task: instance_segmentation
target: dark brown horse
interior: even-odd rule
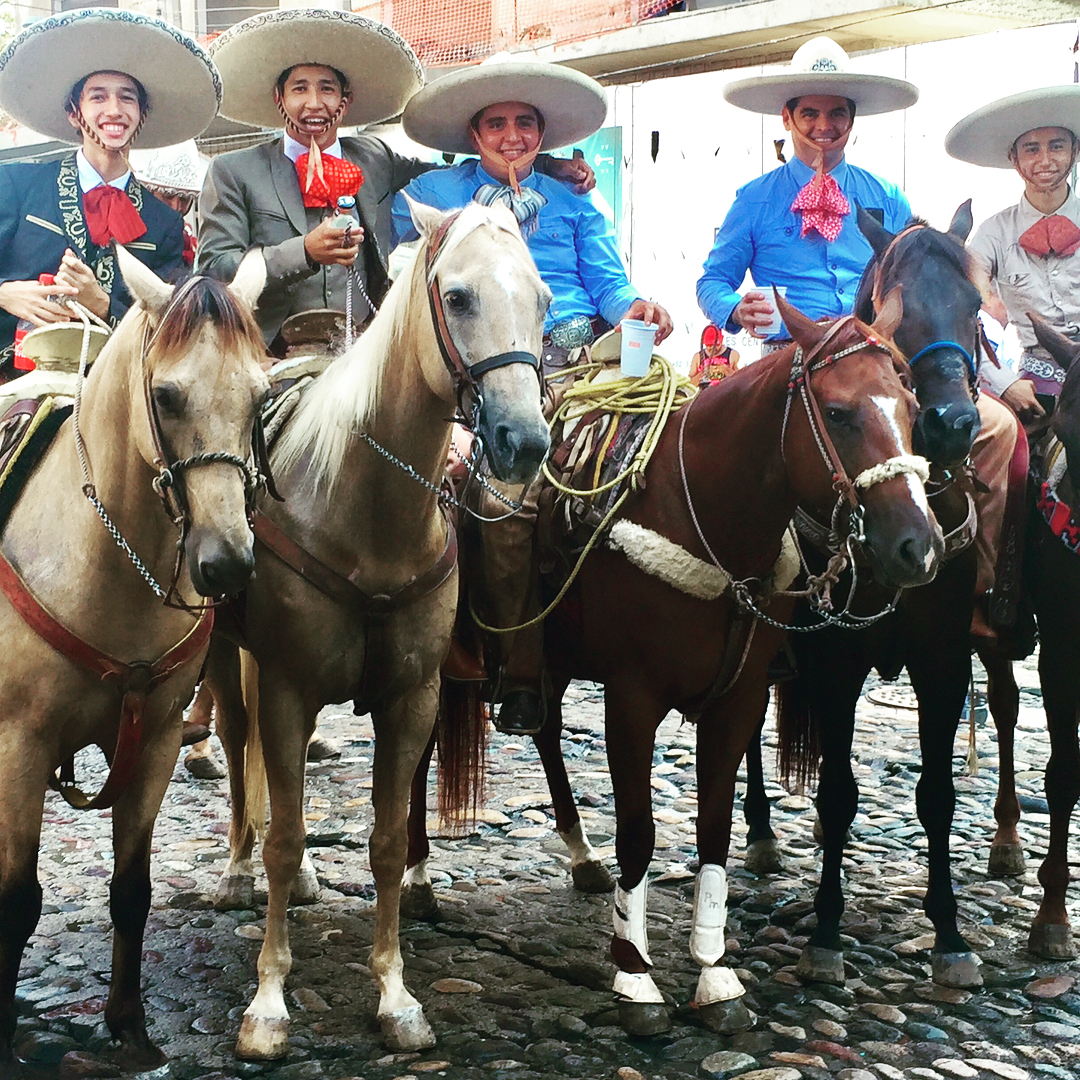
[[[917,403],[906,385],[907,367],[881,338],[890,335],[901,315],[896,292],[874,328],[849,318],[826,328],[780,303],[796,344],[704,391],[668,423],[639,491],[612,530],[612,540],[589,555],[568,597],[546,622],[546,657],[557,704],[572,677],[604,682],[607,741],[618,823],[616,849],[621,876],[616,892],[612,948],[622,1024],[630,1034],[653,1034],[669,1027],[669,1016],[649,971],[651,965],[645,933],[647,877],[654,841],[650,780],[655,730],[672,708],[698,717],[698,841],[701,861],[690,950],[703,968],[695,997],[699,1017],[715,1030],[731,1030],[749,1022],[735,971],[723,965],[727,858],[736,772],[759,715],[768,666],[784,630],[756,616],[759,604],[781,621],[791,612],[791,598],[761,595],[760,586],[793,551],[782,544],[796,504],[811,506],[827,516],[837,503],[834,477],[854,476],[860,499],[855,509],[845,502],[838,517],[860,532],[880,576],[894,587],[927,581],[937,569],[942,539],[918,478],[926,463],[911,455],[910,439]],[[537,740],[548,770],[560,762],[558,706]],[[411,885],[422,884],[423,814],[412,808]],[[700,588],[715,577],[722,583],[707,597]],[[688,567],[684,581],[670,568],[677,561]]]

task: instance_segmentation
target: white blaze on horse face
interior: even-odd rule
[[[910,447],[906,445],[897,420],[898,398],[879,395],[871,395],[870,400],[884,416],[896,442],[897,456],[910,454]],[[929,521],[930,513],[924,485],[920,477],[906,471],[905,477],[913,502]]]
[[[510,259],[505,258],[498,261],[493,269],[493,276],[497,284],[505,291],[508,300],[513,300],[519,290],[515,272],[516,266]]]

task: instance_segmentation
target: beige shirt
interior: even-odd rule
[[[1080,250],[1068,257],[1031,255],[1018,244],[1019,237],[1045,215],[1034,208],[1024,195],[1019,203],[992,216],[983,223],[969,242],[969,249],[979,265],[989,276],[1005,305],[1010,322],[1016,325],[1025,356],[1024,368],[1035,371],[1038,366],[1030,362],[1035,359],[1049,362],[1050,356],[1037,342],[1027,312],[1034,310],[1061,332],[1075,339],[1080,333]],[[1066,202],[1055,212],[1080,225],[1080,201],[1070,189]]]

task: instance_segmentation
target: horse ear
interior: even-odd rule
[[[161,279],[148,267],[134,255],[121,245],[117,244],[116,249],[117,264],[125,284],[134,298],[141,303],[154,318],[161,314],[171,298],[174,287]]]
[[[902,285],[898,284],[888,292],[883,303],[871,328],[879,336],[891,341],[902,320],[903,316]]]
[[[442,211],[413,199],[408,194],[403,193],[409,208],[414,225],[422,238],[429,239],[437,230],[447,215]]]
[[[822,337],[826,331],[827,327],[814,321],[802,313],[774,290],[772,299],[792,339],[806,351],[812,349]]]
[[[948,228],[948,233],[962,242],[966,242],[973,226],[972,201],[969,197],[957,209]]]
[[[1080,346],[1054,328],[1042,317],[1034,312],[1027,312],[1038,341],[1050,354],[1053,359],[1064,369],[1068,370],[1070,366],[1080,355]]]
[[[267,271],[265,259],[261,248],[253,248],[245,254],[228,288],[230,292],[253,310],[267,282]]]
[[[878,258],[882,257],[895,236],[883,227],[876,218],[861,206],[857,207],[857,221],[858,227],[870,244]]]

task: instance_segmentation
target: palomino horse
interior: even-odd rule
[[[213,612],[200,606],[198,597],[237,591],[248,582],[254,563],[246,509],[256,479],[249,465],[253,427],[268,385],[259,363],[264,345],[250,312],[266,278],[261,255],[246,257],[230,286],[199,277],[173,289],[121,248],[117,254],[125,282],[139,302],[121,321],[87,377],[74,417],[61,426],[7,517],[2,541],[0,623],[6,654],[0,674],[0,837],[0,1061],[11,1061],[15,1019],[13,998],[21,954],[40,914],[42,893],[35,874],[45,791],[57,785],[56,770],[82,748],[96,743],[112,758],[106,789],[88,801],[62,779],[60,785],[74,806],[113,806],[114,869],[109,898],[115,931],[111,986],[104,1016],[126,1067],[157,1068],[165,1059],[148,1037],[140,989],[142,937],[150,902],[150,846],[154,821],[180,747],[182,710],[189,702],[209,638]]]
[[[215,635],[206,677],[218,707],[218,729],[229,761],[232,798],[231,860],[220,893],[226,907],[250,902],[253,842],[266,811],[253,794],[253,735],[259,733],[272,810],[263,854],[269,885],[266,935],[258,963],[259,990],[244,1015],[236,1051],[243,1057],[273,1059],[288,1052],[288,1016],[283,991],[291,962],[286,925],[287,902],[304,852],[303,794],[305,751],[320,707],[352,699],[373,717],[376,738],[372,799],[375,817],[369,852],[379,900],[371,968],[380,992],[378,1015],[386,1041],[395,1050],[433,1046],[435,1036],[403,980],[397,912],[405,858],[409,784],[437,716],[440,665],[448,649],[457,601],[456,540],[441,511],[439,493],[455,404],[467,409],[497,477],[519,483],[532,477],[547,453],[549,438],[541,407],[537,370],[543,320],[551,295],[537,274],[513,217],[503,208],[472,205],[452,216],[414,204],[413,216],[424,242],[411,270],[396,282],[376,319],[350,352],[338,359],[308,388],[273,449],[273,461],[286,503],[263,507],[256,519],[259,573],[247,592],[237,637],[257,661],[257,701],[243,688],[235,644]],[[245,743],[249,769],[245,794]]]
[[[1068,373],[1049,426],[1065,451],[1054,468],[1046,455],[1048,439],[1044,437],[1033,452],[1032,476],[1038,478],[1031,493],[1024,557],[1024,583],[1034,606],[1040,639],[1039,674],[1051,746],[1045,777],[1045,789],[1051,820],[1048,852],[1038,872],[1045,894],[1029,933],[1028,950],[1048,959],[1069,959],[1078,956],[1065,904],[1069,879],[1068,844],[1071,815],[1080,793],[1080,748],[1077,735],[1080,690],[1080,485],[1074,465],[1080,458],[1080,347],[1033,314],[1029,315],[1039,341]],[[1015,787],[1012,749],[1019,702],[1011,661],[994,649],[978,648],[988,674],[988,702],[999,736],[999,785],[995,811],[998,827],[991,849],[990,872],[1003,875],[1024,873],[1024,859],[1016,828],[1020,813]]]
[[[796,506],[803,503],[851,522],[881,577],[895,587],[923,582],[934,576],[941,551],[941,535],[922,490],[925,461],[912,456],[910,439],[917,403],[905,384],[907,366],[884,341],[901,317],[898,291],[874,328],[848,317],[829,327],[813,323],[780,301],[786,325],[797,343],[703,391],[668,423],[623,525],[647,549],[666,552],[663,566],[640,569],[638,556],[598,545],[585,561],[567,600],[546,620],[545,652],[557,704],[572,676],[604,682],[606,737],[617,815],[616,853],[621,875],[615,896],[613,952],[622,1025],[631,1034],[656,1034],[671,1023],[653,978],[646,936],[646,875],[654,844],[650,780],[655,730],[672,708],[697,717],[699,872],[690,947],[702,969],[695,999],[698,1017],[715,1030],[730,1031],[749,1022],[735,971],[723,966],[727,857],[737,768],[759,717],[769,661],[779,646],[792,599],[763,594]],[[536,739],[547,768],[559,758],[560,712],[558,706]],[[410,861],[420,866],[426,839],[414,832]],[[703,596],[700,586],[719,577],[732,584]],[[836,492],[857,490],[858,500],[838,506]]]

